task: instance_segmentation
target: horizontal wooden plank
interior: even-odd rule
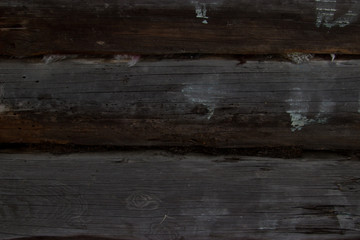
[[[308,155],[304,158],[287,160],[229,155],[225,156],[181,155],[156,151],[126,152],[61,155],[39,154],[0,154],[0,239],[9,239],[27,236],[54,236],[91,235],[124,239],[199,240],[218,239],[241,240],[250,239],[305,240],[309,239],[328,240],[349,239],[359,237],[360,226],[359,183],[360,162],[355,159],[333,155]]]
[[[67,143],[85,145],[154,146],[258,147],[299,146],[309,149],[357,149],[360,145],[360,61],[313,61],[302,64],[295,64],[288,62],[264,61],[250,61],[239,66],[237,61],[217,59],[142,61],[131,67],[124,61],[100,59],[71,59],[71,60],[46,64],[37,60],[4,60],[0,62],[0,111],[0,143]]]
[[[360,54],[360,24],[358,16],[360,12],[360,1],[350,0],[292,0],[288,1],[268,0],[136,0],[90,0],[86,1],[76,0],[1,0],[0,5],[0,54],[19,56],[60,53],[108,54],[120,53],[147,54],[191,53],[242,54],[267,54],[293,52],[336,53]]]

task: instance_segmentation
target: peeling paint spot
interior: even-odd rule
[[[307,123],[308,125],[308,119],[300,114],[293,111],[287,111],[288,115],[289,113],[291,118],[291,123],[292,129],[291,129],[293,132],[297,130],[301,130]]]
[[[297,130],[301,130],[304,126],[315,123],[322,124],[326,124],[328,120],[327,118],[319,118],[318,114],[315,119],[308,119],[307,117],[303,116],[302,115],[300,119],[299,117],[294,114],[290,117],[292,117],[292,126],[293,126],[292,130],[293,132]]]
[[[285,59],[286,58],[294,63],[299,64],[306,63],[310,61],[314,56],[313,54],[308,54],[293,52],[295,53],[289,53],[285,55]]]
[[[127,62],[128,67],[132,67],[134,66],[140,61],[141,57],[140,55],[116,55],[115,54],[114,59],[121,62]]]
[[[42,60],[45,64],[49,64],[55,62],[62,61],[66,59],[72,59],[77,57],[77,55],[45,55]]]
[[[45,56],[44,56],[42,60],[46,63],[44,64],[48,64],[54,62],[61,61],[66,59],[66,56],[64,55],[47,55]]]
[[[207,19],[208,17],[206,16],[207,12],[206,5],[205,3],[201,3],[201,4],[197,2],[193,2],[195,3],[195,7],[196,17],[199,18],[203,18]]]
[[[332,111],[336,103],[326,101],[322,102],[319,107],[319,112],[314,119],[310,119],[305,115],[309,112],[309,107],[308,103],[304,97],[300,88],[295,88],[290,99],[286,100],[290,105],[290,109],[286,111],[290,116],[292,129],[291,127],[291,132],[299,131],[307,125],[315,123],[322,124],[327,123],[327,118],[320,116],[324,113],[328,113]]]
[[[212,98],[216,96],[217,99],[217,95],[221,95],[223,94],[217,91],[212,88],[196,87],[188,86],[183,89],[182,92],[183,93],[185,97],[187,97],[190,102],[196,104],[200,104],[206,107],[207,109],[206,115],[205,113],[201,115],[205,115],[208,120],[210,120],[213,116],[215,111],[216,105]]]
[[[207,18],[208,19],[209,17],[207,15],[207,11],[206,4],[204,3],[200,3],[197,1],[195,1],[191,2],[195,5],[195,9],[196,17],[198,18],[205,19],[201,22],[204,24],[208,24]]]
[[[346,13],[342,16],[335,19],[335,15],[337,11],[336,7],[337,1],[335,0],[316,0],[316,10],[317,14],[316,25],[318,28],[322,26],[329,28],[336,27],[334,26],[343,27],[347,26],[350,24],[354,22],[358,19],[358,13],[360,9],[360,2],[356,2],[347,13]]]
[[[215,106],[213,103],[209,103],[206,99],[193,96],[197,94],[191,94],[195,92],[193,88],[192,87],[188,87],[182,90],[182,91],[187,98],[192,102],[195,103],[200,103],[205,106],[207,107],[207,119],[210,120],[214,114]]]
[[[289,112],[291,119],[291,123],[292,129],[291,127],[292,132],[299,131],[305,126],[314,123],[324,124],[327,122],[327,118],[321,118],[309,119],[305,116],[299,113],[297,113],[293,111],[287,111],[288,114]]]
[[[137,55],[135,56],[131,56],[131,58],[129,62],[128,61],[128,66],[131,67],[135,66],[140,60],[141,57]]]

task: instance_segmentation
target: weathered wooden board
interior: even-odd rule
[[[308,52],[321,53],[341,53],[360,54],[360,24],[358,16],[360,12],[360,0],[291,0],[287,1],[273,0],[124,0],[31,0],[1,0],[0,5],[0,54],[7,55],[23,56],[58,53],[110,54],[116,53],[151,54],[186,53],[246,54],[261,53]]]
[[[289,160],[236,156],[173,155],[169,153],[148,151],[115,153],[61,155],[39,154],[0,154],[0,240],[26,236],[45,236],[94,235],[113,237],[122,239],[155,240],[194,240],[225,239],[233,240],[250,239],[304,240],[313,239],[346,239],[360,237],[360,162],[339,156],[310,156],[306,158]]]
[[[115,60],[90,60],[74,59],[66,61],[47,64],[37,61],[3,60],[0,64],[1,101],[0,106],[0,143],[68,143],[88,145],[151,146],[192,146],[229,147],[300,146],[310,149],[358,149],[360,145],[360,61],[313,61],[299,65],[287,62],[268,61],[264,62],[250,61],[239,66],[236,60],[181,60],[141,61],[133,67],[128,67],[127,63]]]

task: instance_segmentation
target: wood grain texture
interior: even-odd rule
[[[359,203],[360,191],[360,161],[333,155],[313,156],[289,160],[239,156],[235,155],[219,156],[187,155],[174,155],[166,152],[148,151],[142,152],[101,153],[64,155],[36,154],[0,154],[0,239],[8,239],[26,236],[62,236],[83,235],[113,237],[118,239],[165,240],[251,239],[304,240],[312,239],[323,240],[355,239],[360,236],[360,207]]]
[[[360,61],[313,61],[299,65],[287,62],[266,61],[264,62],[250,61],[239,66],[237,61],[216,59],[200,60],[181,60],[141,61],[131,68],[123,61],[94,59],[90,60],[74,59],[66,61],[47,64],[37,61],[4,60],[0,64],[1,111],[0,116],[0,143],[68,143],[84,145],[153,146],[257,147],[292,146],[302,146],[308,149],[357,149],[360,145],[360,103]]]
[[[0,5],[0,55],[24,56],[59,53],[110,54],[119,53],[146,54],[191,53],[240,54],[267,54],[291,52],[335,53],[360,54],[360,27],[358,15],[360,11],[360,2],[356,0],[292,0],[288,1],[270,0],[125,0],[90,0],[86,1],[76,0],[1,0]]]

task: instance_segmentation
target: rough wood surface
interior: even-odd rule
[[[66,61],[45,64],[36,60],[32,61],[9,60],[0,62],[0,87],[1,91],[0,106],[0,143],[68,143],[88,145],[151,146],[192,146],[229,147],[300,146],[310,149],[357,149],[360,145],[360,81],[360,61],[313,61],[309,63],[297,64],[286,62],[267,61],[263,62],[253,61],[240,65],[234,60],[180,60],[142,61],[130,68],[126,62],[115,60],[90,60],[75,59]]]
[[[96,235],[121,239],[156,240],[194,240],[225,239],[230,240],[253,239],[302,240],[315,239],[319,240],[330,239],[336,240],[360,237],[360,161],[333,155],[310,156],[300,159],[285,160],[231,155],[225,156],[175,155],[164,152],[147,152],[133,152],[65,155],[33,154],[0,154],[0,239],[7,239],[25,236],[51,236]]]
[[[358,16],[360,12],[360,0],[291,0],[287,1],[273,0],[124,0],[32,0],[1,0],[0,5],[0,54],[22,56],[55,53],[111,54],[116,53],[158,54],[179,53],[259,54],[293,52],[341,53],[360,54],[360,24]]]

